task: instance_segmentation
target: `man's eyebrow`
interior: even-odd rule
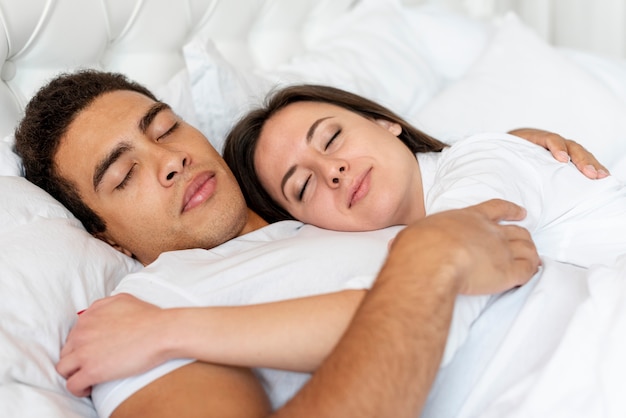
[[[328,116],[316,120],[309,128],[306,135],[306,140],[307,144],[311,142],[316,130],[321,123],[326,120],[333,117],[332,116]],[[289,179],[294,173],[296,169],[296,165],[292,165],[287,171],[283,177],[281,183],[281,191],[286,200],[290,200],[287,197],[284,189],[286,184]]]
[[[148,128],[158,114],[162,111],[166,110],[170,110],[172,108],[168,104],[161,102],[157,102],[153,105],[152,105],[140,120],[138,125],[140,130],[142,134],[146,133]]]
[[[106,156],[96,165],[93,177],[93,188],[97,191],[107,170],[125,153],[132,149],[132,145],[127,142],[121,142]],[[147,130],[158,114],[162,111],[172,109],[168,104],[161,102],[156,102],[148,109],[139,121],[138,128],[142,134],[146,134]]]
[[[104,176],[109,168],[125,153],[132,149],[132,145],[127,142],[121,142],[98,163],[94,171],[93,180],[93,186],[95,191],[97,191],[101,183]]]

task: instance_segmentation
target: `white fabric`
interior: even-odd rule
[[[500,198],[519,204],[527,209],[527,218],[519,223],[530,230],[540,254],[561,261],[587,267],[595,263],[612,264],[626,249],[626,188],[614,176],[603,180],[591,180],[585,177],[571,164],[560,164],[545,150],[512,135],[484,133],[461,140],[439,153],[417,154],[423,181],[426,214],[469,206],[493,198]],[[489,302],[489,297],[482,296],[468,299],[458,309],[464,313],[457,315],[452,323],[448,342],[441,366],[446,366],[466,339],[471,326]]]
[[[322,230],[293,220],[274,224],[229,242],[211,250],[191,250],[166,253],[160,256],[156,262],[139,272],[124,278],[113,293],[129,293],[162,307],[195,306],[227,306],[260,303],[351,289],[365,289],[371,286],[386,254],[388,242],[401,227],[395,227],[377,231],[350,233]],[[92,396],[100,416],[107,416],[125,399],[138,389],[191,360],[174,360],[166,363],[141,376],[96,386]],[[308,374],[262,369],[258,369],[274,407],[282,406],[308,379]],[[457,301],[453,322],[460,320],[475,308],[474,297],[460,296]],[[453,353],[462,339],[451,337],[446,351]],[[506,329],[508,321],[501,321],[494,329]]]
[[[515,136],[504,134],[485,133],[475,135],[457,142],[440,153],[419,154],[420,167],[424,177],[426,207],[433,212],[472,205],[493,198],[500,198],[514,202],[526,208],[528,216],[519,223],[530,231],[540,254],[565,262],[587,267],[595,263],[611,264],[626,250],[626,188],[621,181],[612,176],[599,180],[591,180],[584,176],[570,163],[565,164],[556,161],[549,152]]]
[[[28,1],[0,0],[0,60],[0,138],[0,174],[13,176],[21,174],[21,164],[12,150],[11,134],[29,98],[37,88],[58,72],[86,67],[120,71],[150,86],[190,122],[196,120],[191,91],[176,90],[186,86],[184,45],[193,39],[209,39],[237,73],[251,74],[256,67],[270,72],[279,65],[299,66],[294,56],[303,56],[316,64],[302,33],[320,33],[325,25],[334,25],[359,2],[350,0],[190,0],[173,2],[169,0],[84,0]],[[9,324],[0,331],[0,416],[63,418],[96,415],[88,401],[71,397],[54,370],[59,348],[75,317],[74,312],[108,291],[113,281],[137,265],[89,237],[52,198],[20,179],[0,179],[0,219],[2,238],[0,272],[0,317]],[[468,76],[474,76],[483,66],[485,79],[466,79],[480,89],[467,89],[469,104],[461,109],[471,119],[476,118],[477,100],[490,97],[497,105],[491,119],[507,120],[521,108],[538,110],[562,122],[600,129],[590,135],[557,129],[588,146],[616,173],[615,161],[621,159],[626,174],[626,162],[622,130],[605,133],[614,122],[597,117],[601,112],[613,116],[615,107],[606,98],[606,89],[593,92],[596,80],[606,84],[624,99],[623,61],[610,63],[601,57],[581,63],[593,79],[577,77],[578,69],[546,52],[545,46],[518,39],[519,43],[498,42],[500,52],[493,55],[493,67],[481,62]],[[358,20],[343,28],[336,26],[332,31],[347,42],[343,51],[351,51],[355,66],[359,63],[378,78],[360,85],[378,88],[393,108],[396,95],[403,95],[402,104],[410,96],[427,101],[438,88],[440,79],[461,76],[486,45],[482,22],[466,22],[453,16],[415,9],[415,14],[393,8],[382,13],[381,3],[369,1],[361,24]],[[346,62],[340,53],[339,40],[330,39],[324,57],[334,57],[327,74],[338,72]],[[536,85],[560,100],[554,102],[519,96],[519,89],[507,90],[512,85],[529,92]],[[453,120],[436,112],[435,127],[463,127],[458,112]],[[364,35],[386,47],[372,47],[370,42],[359,43],[351,28],[362,31],[365,26],[374,28]],[[573,113],[561,105],[565,99],[578,103],[583,94],[588,102],[583,111]],[[457,99],[434,101],[440,109],[456,109]],[[503,64],[520,62],[526,55],[536,71]],[[509,113],[502,104],[506,96],[516,98]],[[398,15],[408,19],[416,34],[414,38]],[[488,80],[502,82],[500,93],[494,91]],[[402,51],[411,51],[406,62],[400,60]],[[378,9],[384,22],[374,19]],[[34,324],[26,328],[11,323]],[[420,69],[411,74],[413,62]],[[401,78],[396,67],[403,69]]]
[[[440,372],[423,414],[422,418],[517,417],[547,417],[580,418],[597,417],[616,418],[625,416],[626,404],[623,395],[626,360],[623,353],[626,348],[626,311],[624,301],[626,297],[626,257],[622,256],[611,266],[596,265],[586,269],[544,258],[540,278],[534,283],[531,291],[503,340],[494,345],[490,330],[491,325],[498,322],[498,314],[510,315],[511,307],[506,305],[499,312],[497,305],[487,310],[474,324],[467,343],[461,349],[450,366]]]
[[[417,154],[423,181],[427,213],[472,205],[493,198],[502,198],[519,204],[527,209],[527,219],[518,223],[530,229],[540,255],[587,267],[599,263],[613,264],[626,249],[626,189],[621,181],[612,176],[603,180],[591,180],[581,175],[571,163],[565,164],[555,161],[548,152],[512,135],[487,133],[475,135],[457,142],[440,153]],[[567,311],[554,310],[562,322],[554,323],[552,318],[541,317],[542,326],[533,331],[540,335],[543,325],[551,335],[550,344],[544,337],[534,350],[526,352],[523,338],[515,336],[515,327],[504,339],[506,362],[512,362],[512,351],[526,360],[514,368],[509,363],[497,363],[493,350],[500,345],[501,335],[494,335],[493,325],[502,322],[502,315],[511,315],[511,306],[495,315],[473,316],[466,306],[467,314],[453,326],[452,336],[459,340],[455,345],[462,346],[450,365],[441,371],[424,416],[455,417],[469,393],[473,397],[464,416],[472,416],[486,407],[501,392],[545,367],[547,358],[557,346],[559,334],[554,331],[568,324],[564,320],[586,293],[582,292],[578,297],[568,299]],[[583,270],[550,262],[550,268],[543,274],[540,282],[566,279],[563,285],[576,288],[577,282],[567,283],[567,277],[583,277]],[[537,308],[530,300],[524,307],[523,316],[531,316],[537,323],[536,314],[547,307]],[[550,291],[549,300],[558,308],[564,290]],[[494,416],[505,416],[515,401],[495,410]],[[529,387],[522,386],[512,396],[522,396]],[[480,314],[480,297],[471,301]],[[551,286],[542,284],[537,288],[544,292]],[[520,328],[526,338],[532,329]],[[475,388],[478,381],[483,382],[484,387]],[[496,308],[491,305],[486,312]]]
[[[469,332],[465,331],[463,344],[459,346],[457,351],[449,363],[440,368],[430,391],[423,413],[423,418],[456,418],[461,407],[489,364],[498,348],[502,343],[525,302],[541,279],[541,269],[540,273],[535,275],[530,282],[518,289],[513,289],[498,296],[494,296],[491,302],[477,318],[469,318],[471,325]]]
[[[10,135],[0,140],[0,175],[5,176],[18,176],[23,175],[23,169],[20,158],[13,150],[14,139],[12,135]]]
[[[303,46],[286,59],[265,59],[261,56],[248,67],[238,66],[222,52],[222,48],[205,33],[198,34],[184,48],[185,58],[191,81],[193,98],[201,131],[209,138],[217,149],[221,151],[225,136],[234,122],[253,105],[257,105],[271,89],[290,84],[308,82],[335,86],[364,96],[377,101],[404,115],[413,115],[442,87],[443,77],[431,67],[421,34],[414,30],[415,24],[399,0],[361,0],[343,14],[311,17],[298,33],[292,35],[294,43],[300,42]]]
[[[507,342],[476,389],[476,395],[483,389],[491,388],[500,395],[490,403],[482,402],[485,407],[474,404],[475,398],[470,398],[464,413],[460,417],[477,416],[470,410],[481,411],[480,417],[557,417],[578,418],[597,417],[616,418],[623,417],[626,411],[626,400],[623,395],[626,369],[626,337],[626,258],[622,258],[611,267],[597,265],[592,267],[586,275],[588,297],[581,301],[569,317],[564,317],[568,310],[560,311],[562,327],[550,320],[550,313],[529,305],[520,315]],[[555,342],[554,349],[547,351],[543,361],[517,378],[509,366],[525,362],[528,349],[535,350],[547,341]],[[561,275],[563,279],[555,292],[562,292],[560,299],[565,302],[572,285],[570,280],[576,276]],[[545,309],[555,302],[547,295],[537,297]],[[508,382],[496,389],[501,378]],[[500,379],[492,379],[494,374],[500,375]],[[575,297],[566,302],[575,302]]]
[[[611,170],[626,152],[626,103],[612,92],[605,83],[547,44],[525,26],[514,16],[509,16],[500,22],[485,51],[465,76],[445,89],[418,112],[415,116],[417,126],[436,137],[449,143],[477,132],[497,131],[503,132],[522,127],[533,127],[555,132],[582,144]]]
[[[317,64],[309,48],[316,45],[327,54],[318,55],[330,81],[340,74],[369,67],[370,73],[355,77],[353,84],[391,93],[388,97],[402,93],[403,103],[411,107],[413,98],[429,99],[438,78],[423,57],[397,2],[367,1],[357,7],[352,0],[273,0],[269,1],[229,0],[148,0],[144,1],[88,0],[28,1],[0,0],[0,138],[0,175],[21,176],[21,163],[13,151],[12,133],[29,99],[38,88],[59,72],[89,67],[122,72],[149,87],[187,121],[200,125],[192,94],[204,94],[203,90],[192,90],[183,47],[193,39],[209,40],[237,73],[247,73],[262,67],[267,75],[280,64],[304,76],[307,69],[290,60],[294,55],[307,57],[309,65]],[[139,265],[88,236],[78,223],[52,199],[22,179],[2,180],[0,184],[0,222],[3,226],[0,271],[0,309],[4,323],[13,324],[0,330],[0,416],[64,418],[96,415],[90,402],[70,395],[54,369],[60,348],[78,310],[108,293],[118,279]],[[222,106],[221,96],[208,89],[205,97],[215,105],[214,121],[232,121],[242,109]],[[337,36],[326,47],[305,38],[322,33],[327,26]],[[364,28],[377,22],[379,13],[381,33],[364,32]],[[340,52],[351,53],[354,60],[350,64],[340,56]],[[404,82],[395,77],[399,68],[403,68]],[[410,78],[421,81],[409,89]],[[34,324],[31,329],[16,324]],[[221,93],[227,96],[232,93],[224,89]],[[212,87],[224,80],[217,78]]]
[[[362,289],[370,286],[385,256],[388,240],[393,237],[398,228],[365,233],[340,233],[322,230],[293,221],[274,224],[230,241],[212,250],[192,250],[164,253],[153,263],[142,271],[124,278],[114,293],[126,292],[162,307],[193,306],[218,306],[250,304],[338,291],[350,288]],[[97,386],[92,396],[100,416],[107,416],[127,397],[134,391],[185,362],[170,362],[145,375]],[[284,403],[308,378],[308,374],[260,370],[274,407]]]
[[[76,313],[110,292],[124,275],[139,268],[139,264],[91,236],[67,210],[47,194],[21,177],[14,176],[0,177],[3,204],[0,208],[0,326],[0,417],[96,417],[90,400],[73,396],[65,389],[65,381],[54,369],[63,343],[76,318]]]
[[[293,221],[278,222],[231,241],[211,250],[189,250],[164,253],[155,262],[139,272],[129,275],[122,280],[113,293],[129,293],[141,299],[165,308],[185,306],[231,306],[260,303],[340,291],[347,289],[366,289],[370,287],[386,255],[388,242],[402,227],[394,227],[376,231],[347,233],[325,230]],[[156,379],[192,361],[191,359],[171,360],[139,376],[98,385],[93,389],[92,397],[100,416],[109,416],[118,405],[135,392]],[[457,297],[449,336],[442,364],[448,363],[467,336],[467,329],[483,308],[490,297],[461,296]],[[273,406],[279,407],[292,397],[309,378],[308,374],[266,369],[257,369]],[[515,317],[513,308],[508,316],[502,315],[498,323],[491,326],[490,331],[503,333]],[[528,293],[512,293],[507,298],[518,308]]]
[[[405,11],[406,18],[410,21],[422,45],[423,55],[427,57],[427,61],[446,82],[458,79],[465,75],[488,45],[493,31],[493,24],[491,20],[481,20],[457,13],[451,12],[448,8],[438,7],[432,4],[428,4],[419,7],[409,8]]]
[[[579,418],[604,415],[589,414],[586,409],[571,409],[567,403],[577,403],[578,390],[571,382],[571,375],[566,367],[575,367],[577,362],[585,361],[579,357],[570,358],[558,378],[553,381],[554,386],[538,392],[542,400],[535,400],[534,404],[540,411],[544,402],[551,403],[556,397],[552,395],[560,390],[571,395],[561,399],[564,404],[549,413],[535,413],[517,415],[526,394],[535,391],[530,387],[537,376],[550,371],[553,366],[553,360],[573,323],[574,314],[579,311],[589,296],[588,270],[571,265],[556,262],[544,257],[541,275],[502,341],[494,347],[486,347],[480,337],[489,333],[487,327],[495,321],[493,317],[481,325],[482,315],[471,330],[483,331],[467,340],[475,344],[471,351],[467,343],[461,350],[468,348],[467,357],[462,350],[457,358],[469,364],[470,374],[473,367],[483,366],[475,380],[469,383],[463,369],[456,377],[466,382],[465,392],[458,392],[453,400],[459,407],[457,411],[446,411],[445,398],[431,399],[432,405],[427,411],[442,413],[425,414],[426,417],[472,417],[547,416]],[[589,399],[602,402],[602,389],[598,387],[589,392]],[[588,380],[592,386],[601,382],[591,373],[580,377]],[[601,351],[605,348],[596,341],[589,341],[590,345]],[[592,333],[597,324],[585,324],[587,333]],[[580,335],[580,340],[571,342],[578,345],[586,340],[585,335]],[[454,373],[446,377],[454,379]],[[498,413],[487,413],[488,409]],[[438,383],[445,385],[445,380]]]

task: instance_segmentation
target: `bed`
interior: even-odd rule
[[[530,126],[555,131],[588,147],[616,176],[626,179],[626,12],[624,0],[522,1],[309,0],[0,0],[1,37],[0,104],[0,324],[0,417],[93,417],[97,415],[89,399],[72,397],[54,368],[61,346],[78,312],[109,293],[124,275],[142,266],[91,236],[65,208],[23,178],[19,159],[12,151],[12,133],[31,94],[58,72],[88,67],[123,72],[148,86],[187,120],[199,127],[218,149],[232,122],[276,85],[307,81],[335,85],[380,101],[435,136],[450,142],[470,133]],[[442,416],[435,407],[430,416]]]

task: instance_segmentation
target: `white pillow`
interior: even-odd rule
[[[307,49],[293,57],[289,63],[280,65],[269,71],[257,71],[257,74],[277,84],[287,84],[301,82],[312,82],[331,85],[366,96],[383,104],[404,115],[412,114],[436,93],[442,85],[442,79],[433,69],[425,56],[423,44],[408,17],[408,9],[398,0],[360,0],[352,10],[328,24],[318,20],[306,26],[303,35]]]
[[[189,74],[185,67],[165,83],[156,86],[150,89],[158,99],[171,106],[175,113],[192,126],[198,127],[199,123],[197,119],[197,115],[192,97],[191,86],[189,78]]]
[[[13,135],[10,135],[0,140],[0,176],[19,176],[23,174],[23,169],[20,157],[13,151],[14,139]]]
[[[261,101],[270,88],[269,84],[247,72],[238,70],[225,59],[220,53],[212,40],[204,38],[204,35],[199,35],[183,47],[183,51],[188,72],[192,98],[196,114],[197,127],[209,140],[216,149],[221,152],[226,135],[234,123],[250,108]]]
[[[405,116],[413,114],[442,87],[443,80],[430,66],[423,54],[421,43],[406,15],[406,10],[399,0],[363,0],[358,2],[348,11],[332,20],[313,19],[303,26],[301,36],[304,49],[295,54],[289,62],[278,64],[274,67],[237,68],[226,60],[212,42],[203,35],[197,36],[186,45],[184,51],[200,128],[210,139],[217,149],[221,150],[224,137],[234,122],[253,105],[257,104],[273,86],[305,82],[330,85],[348,90],[380,102]],[[252,51],[255,55],[263,51]]]
[[[106,296],[126,274],[139,268],[139,263],[125,256],[103,242],[92,237],[68,211],[46,193],[23,178],[15,176],[0,177],[0,188],[3,196],[0,209],[0,416],[7,417],[60,418],[97,416],[89,399],[73,397],[65,388],[65,381],[56,372],[54,367],[59,358],[59,352],[78,311],[84,309],[96,299]]]
[[[425,57],[438,74],[448,80],[456,80],[465,74],[487,46],[493,29],[491,21],[478,19],[457,13],[441,5],[427,4],[407,8],[405,15],[411,24],[421,42]]]
[[[418,126],[438,138],[448,142],[473,133],[485,131],[506,131],[521,127],[534,127],[553,131],[580,142],[610,169],[626,152],[626,104],[617,98],[605,85],[550,46],[528,28],[515,15],[508,15],[498,24],[497,29],[487,49],[465,76],[438,95],[417,114]]]

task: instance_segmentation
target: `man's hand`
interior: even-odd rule
[[[421,267],[439,271],[431,275],[436,278],[441,271],[441,266],[447,266],[451,278],[458,281],[458,293],[475,294],[497,293],[525,283],[536,273],[540,262],[535,246],[527,230],[515,225],[503,224],[499,221],[514,221],[523,219],[526,213],[524,209],[512,203],[501,200],[493,200],[464,209],[447,211],[429,216],[409,226],[398,235],[393,243],[390,256],[415,258],[415,254],[420,254],[420,259],[425,260],[424,254],[428,254],[429,264]]]
[[[571,161],[586,177],[593,179],[599,179],[607,177],[609,173],[608,169],[598,162],[598,160],[587,150],[581,145],[572,140],[566,139],[560,135],[552,132],[531,128],[521,128],[508,132],[511,134],[520,137],[549,150],[555,159],[562,162],[567,162]]]
[[[428,216],[402,230],[391,245],[389,255],[372,288],[365,297],[341,340],[299,394],[276,413],[276,417],[328,416],[389,417],[419,417],[440,364],[457,293],[490,293],[503,291],[527,282],[538,269],[539,257],[527,231],[517,226],[498,224],[502,220],[515,221],[525,217],[525,210],[511,203],[500,200],[491,201],[469,208],[444,212]]]
[[[162,332],[163,324],[159,316],[162,310],[155,306],[144,302],[128,294],[119,294],[96,302],[79,316],[77,323],[70,332],[66,343],[61,352],[61,358],[56,368],[59,373],[67,379],[67,389],[76,396],[86,396],[90,394],[92,385],[103,382],[133,375],[149,370],[165,360],[157,357],[155,346],[167,338]],[[151,347],[150,351],[144,348]]]

